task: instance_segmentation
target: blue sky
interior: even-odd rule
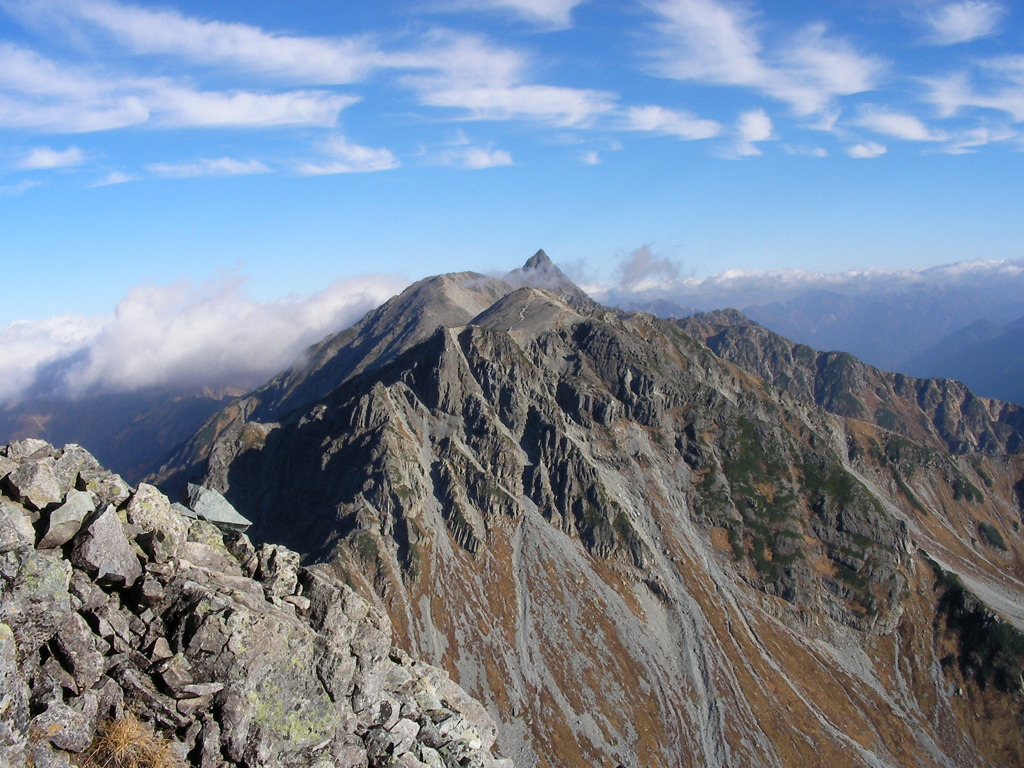
[[[6,287],[0,326],[95,328],[142,296],[171,313],[231,295],[252,309],[331,295],[360,308],[411,279],[450,270],[511,270],[541,247],[589,287],[614,285],[643,252],[654,267],[699,278],[734,270],[836,271],[877,267],[919,268],[966,260],[1023,258],[1024,9],[1020,3],[974,0],[856,0],[761,2],[738,0],[409,0],[393,2],[285,0],[133,3],[104,0],[0,0],[0,242]],[[352,300],[346,286],[359,288],[362,303]]]

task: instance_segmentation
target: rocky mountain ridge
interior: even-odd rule
[[[366,768],[370,766],[511,768],[512,763],[490,755],[496,729],[487,711],[440,671],[393,647],[388,618],[323,570],[301,566],[297,554],[272,543],[254,547],[243,533],[226,536],[210,523],[181,514],[157,488],[143,484],[133,489],[75,444],[56,449],[40,440],[25,440],[0,449],[0,765],[21,768],[121,767],[272,768]],[[110,734],[119,726],[122,741],[112,743]]]
[[[626,313],[575,300],[571,285],[527,285],[464,273],[423,280],[343,334],[323,341],[307,360],[209,422],[157,479],[172,486],[193,479],[220,490],[251,520],[256,538],[287,543],[326,566],[388,612],[405,646],[446,669],[496,715],[499,747],[523,765],[682,765],[989,766],[1018,764],[1024,753],[1017,723],[1022,713],[1019,630],[1024,628],[1024,551],[1020,535],[1024,474],[1012,409],[980,400],[979,422],[958,423],[968,395],[939,387],[922,400],[891,383],[862,390],[838,376],[836,390],[894,405],[914,440],[865,419],[845,418],[815,405],[817,362],[806,368],[791,347],[791,372],[806,376],[792,393],[715,354],[701,333],[640,313]]]

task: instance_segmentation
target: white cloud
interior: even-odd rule
[[[345,137],[338,135],[328,140],[324,146],[328,159],[320,163],[308,162],[300,163],[297,168],[298,172],[303,175],[323,175],[383,171],[399,167],[400,163],[393,153],[385,148],[372,148],[350,143]]]
[[[22,169],[54,169],[71,167],[81,165],[84,160],[84,154],[80,148],[72,146],[64,150],[55,150],[46,146],[33,148],[26,157],[16,165]]]
[[[301,37],[271,33],[250,25],[199,20],[172,10],[157,10],[102,0],[81,0],[71,3],[58,0],[32,0],[9,3],[8,7],[27,20],[32,20],[51,29],[54,23],[73,24],[77,31],[83,21],[105,32],[137,54],[156,54],[173,55],[204,64],[226,64],[250,71],[316,84],[344,84],[360,81],[373,69],[383,63],[382,55],[368,38],[341,38]]]
[[[491,150],[481,147],[471,146],[463,148],[443,151],[437,158],[441,165],[452,165],[472,170],[514,165],[510,153],[504,150]]]
[[[662,47],[656,54],[659,74],[676,79],[752,88],[787,103],[799,115],[809,115],[827,110],[837,97],[872,90],[876,85],[886,65],[877,57],[861,54],[843,39],[828,35],[823,24],[808,25],[789,39],[766,51],[757,32],[754,15],[741,6],[727,5],[716,0],[661,0],[653,6],[661,18]]]
[[[585,165],[594,166],[601,164],[601,157],[597,151],[585,151],[580,156],[580,162]]]
[[[93,188],[121,184],[139,180],[139,177],[119,171],[113,171],[108,174],[89,186]]]
[[[157,124],[180,127],[269,127],[293,125],[330,127],[336,124],[339,111],[359,100],[354,97],[315,91],[297,91],[267,94],[247,92],[202,92],[179,87],[161,87],[153,90],[154,99],[151,105]]]
[[[36,322],[18,321],[0,328],[0,403],[12,402],[33,384],[38,367],[59,358],[66,357],[82,349],[96,338],[104,323],[102,319],[64,315]]]
[[[478,9],[482,8],[506,10],[521,16],[530,21],[553,28],[565,28],[570,25],[572,10],[586,0],[474,0],[471,2],[455,3],[454,7],[460,9]]]
[[[796,156],[823,158],[828,156],[828,152],[823,147],[785,144],[783,147],[784,151],[791,155]]]
[[[761,154],[761,150],[756,146],[756,142],[766,141],[772,139],[773,129],[772,120],[762,108],[741,113],[737,122],[737,141],[734,151],[737,156],[755,156]]]
[[[976,89],[969,74],[965,72],[954,73],[943,78],[924,78],[929,90],[926,99],[936,106],[941,117],[952,117],[969,108],[991,109],[1008,113],[1015,122],[1024,122],[1024,55],[1009,55],[981,61],[978,66],[990,83],[986,91]]]
[[[485,120],[535,119],[563,126],[581,126],[614,109],[615,95],[599,90],[571,88],[528,82],[529,61],[522,53],[493,44],[478,36],[436,32],[430,36],[422,49],[393,59],[394,65],[423,71],[423,73],[406,76],[403,81],[418,92],[420,103],[428,106],[466,110],[468,119]]]
[[[644,245],[631,252],[621,260],[617,268],[619,279],[618,283],[622,290],[633,292],[641,292],[674,283],[679,275],[679,266],[669,258],[656,255],[648,245]]]
[[[1017,138],[1020,134],[1006,126],[985,126],[962,131],[951,137],[947,144],[943,146],[941,151],[947,154],[965,154],[976,152],[979,148],[995,142],[1000,142]]]
[[[976,0],[962,0],[958,2],[946,3],[926,13],[922,20],[929,29],[927,41],[937,45],[946,45],[967,42],[996,33],[999,23],[1007,10],[999,3]]]
[[[613,106],[613,96],[605,92],[545,85],[505,85],[465,86],[456,82],[430,86],[424,78],[418,82],[424,85],[421,100],[427,106],[467,109],[472,120],[505,120],[515,118],[531,118],[549,121],[560,126],[576,126],[585,124],[595,116],[609,112]]]
[[[943,141],[948,138],[946,133],[930,129],[918,118],[912,115],[874,108],[865,108],[855,124],[877,133],[904,140],[932,142]]]
[[[206,176],[231,176],[269,173],[270,169],[260,161],[254,160],[242,161],[226,157],[215,159],[201,159],[184,163],[154,163],[146,166],[151,173],[168,178],[192,178]]]
[[[16,197],[33,188],[39,186],[39,182],[32,180],[24,180],[12,185],[0,185],[0,196]]]
[[[334,126],[341,110],[357,101],[357,97],[322,91],[288,91],[273,93],[200,91],[165,78],[100,78],[79,68],[56,63],[24,48],[0,43],[0,85],[6,85],[10,92],[0,95],[0,125],[65,133],[101,131],[148,123],[164,127],[219,127]]]
[[[97,391],[129,391],[150,386],[255,386],[294,361],[304,348],[332,332],[341,330],[404,287],[408,281],[385,275],[368,275],[335,282],[312,296],[259,303],[246,294],[237,276],[197,285],[184,281],[171,285],[139,285],[120,301],[112,318],[61,317],[33,323],[16,323],[0,329],[0,401],[12,401],[30,391],[40,367],[59,360],[57,388],[67,396]]]
[[[719,135],[722,130],[721,125],[714,121],[699,118],[687,112],[672,110],[659,106],[658,105],[631,107],[627,114],[629,128],[633,130],[658,132],[684,139],[704,139]]]
[[[883,145],[873,142],[865,142],[848,147],[846,151],[850,157],[858,159],[871,159],[883,155],[887,152],[887,148]]]

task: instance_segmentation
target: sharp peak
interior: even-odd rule
[[[539,269],[547,269],[554,266],[554,264],[543,249],[539,249],[531,258],[527,260],[521,269],[524,271]]]

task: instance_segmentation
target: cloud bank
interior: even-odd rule
[[[407,285],[408,281],[393,276],[367,275],[337,281],[311,296],[271,302],[255,301],[245,292],[243,279],[233,276],[199,284],[183,281],[169,285],[143,284],[135,287],[118,304],[112,317],[95,318],[63,316],[36,322],[17,322],[0,329],[0,404],[8,404],[30,395],[44,394],[68,397],[101,392],[131,391],[149,388],[197,389],[204,387],[254,387],[293,362],[305,347],[349,325]]]

